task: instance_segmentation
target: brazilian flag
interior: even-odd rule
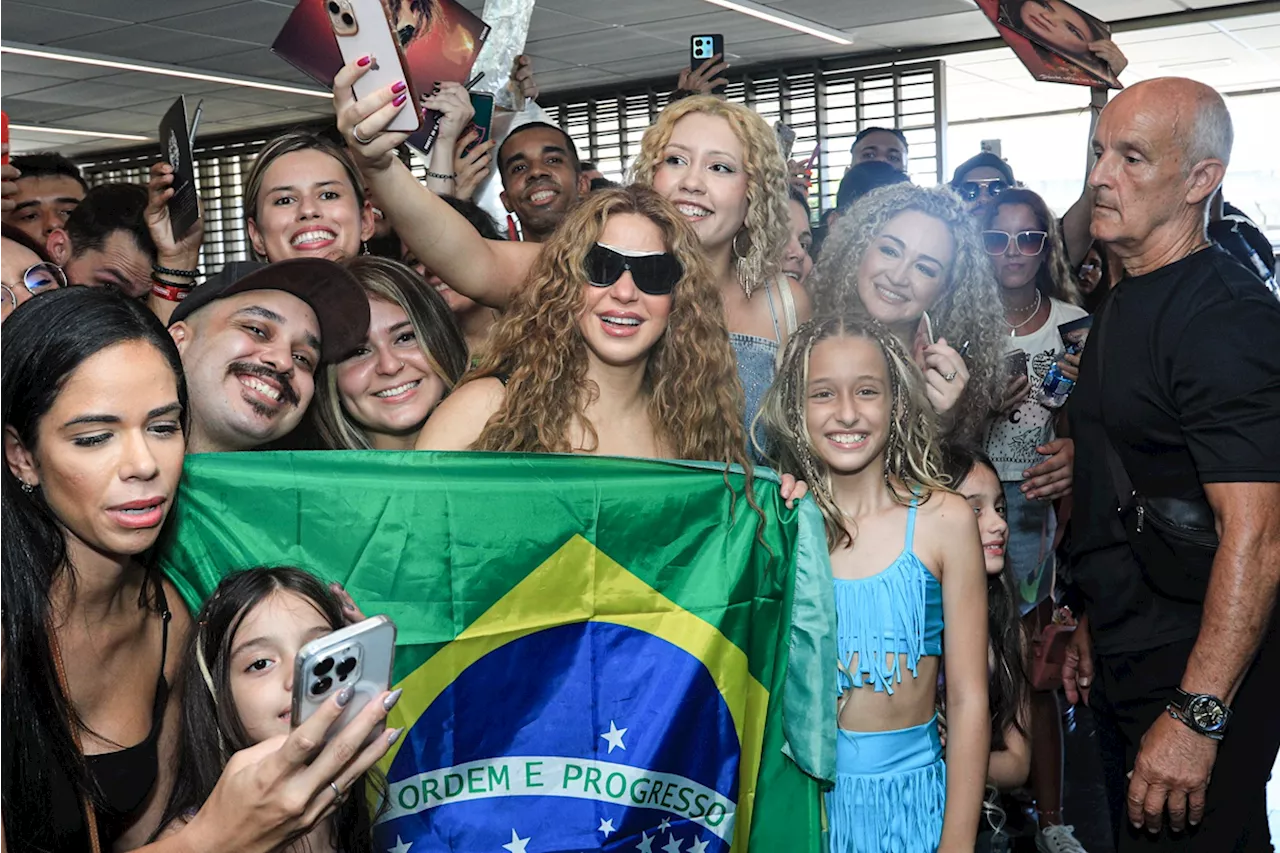
[[[405,691],[388,724],[407,728],[383,766],[390,792],[374,841],[388,853],[619,851],[654,853],[824,851],[819,789],[834,777],[835,689],[834,603],[821,517],[811,499],[787,511],[772,472],[758,472],[754,494],[764,519],[746,502],[742,472],[715,465],[560,455],[461,453],[322,452],[202,454],[188,458],[174,517],[162,545],[163,565],[194,611],[228,571],[256,565],[296,565],[343,584],[367,614],[388,614],[399,627],[394,679]]]

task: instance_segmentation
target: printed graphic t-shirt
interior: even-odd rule
[[[1049,317],[1042,327],[1029,335],[1007,338],[1008,346],[1006,354],[1022,351],[1028,354],[1027,369],[1030,386],[1026,399],[1009,413],[997,416],[989,428],[986,449],[994,464],[1001,480],[1005,482],[1021,482],[1025,470],[1044,461],[1045,457],[1036,452],[1036,448],[1055,438],[1054,419],[1056,411],[1038,402],[1042,383],[1046,374],[1065,352],[1058,326],[1088,316],[1084,309],[1051,298]]]

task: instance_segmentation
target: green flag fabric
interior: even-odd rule
[[[387,614],[398,626],[395,680],[406,691],[387,724],[407,729],[383,765],[390,791],[376,829],[377,848],[399,853],[438,851],[629,851],[681,853],[824,851],[820,789],[835,777],[835,620],[830,568],[820,515],[810,499],[787,511],[772,473],[760,468],[753,489],[764,519],[746,502],[743,472],[705,464],[557,455],[456,453],[316,452],[211,454],[188,457],[174,515],[161,544],[162,564],[194,612],[227,572],[257,565],[294,565],[343,584],[366,614]]]

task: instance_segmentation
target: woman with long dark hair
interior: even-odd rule
[[[154,832],[173,782],[181,690],[178,649],[184,645],[192,623],[182,601],[147,557],[173,504],[183,464],[186,394],[179,354],[162,324],[139,304],[102,289],[68,288],[41,295],[19,306],[7,320],[0,352],[0,392],[5,450],[0,517],[3,597],[3,821],[8,851],[135,848]],[[335,797],[328,783],[350,784],[386,750],[345,761],[384,715],[380,703],[322,751],[308,748],[343,711],[326,703],[325,709],[281,744],[234,757],[206,811],[193,820],[186,838],[153,849],[189,849],[193,841],[209,849],[261,851],[310,826]]]
[[[177,780],[162,820],[163,834],[175,832],[184,827],[211,795],[232,753],[289,731],[290,721],[280,710],[290,708],[294,659],[304,644],[347,625],[340,602],[316,576],[294,567],[244,569],[223,579],[199,613],[191,643],[183,655],[182,677],[188,688],[182,696],[182,742]],[[333,814],[288,848],[299,852],[339,850],[343,853],[373,853],[372,822],[366,798],[366,778],[358,778]]]

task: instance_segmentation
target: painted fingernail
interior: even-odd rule
[[[362,67],[368,66],[372,60],[371,56],[366,55],[358,60],[357,64]]]
[[[403,693],[403,688],[394,691],[387,696],[383,701],[384,709],[389,712],[396,704]]]
[[[349,685],[338,693],[335,699],[337,705],[341,708],[346,707],[354,696],[354,686]]]
[[[401,94],[396,97],[393,102],[393,105],[398,107],[404,104],[407,99],[407,95]]]
[[[403,728],[397,728],[390,731],[387,735],[387,740],[388,746],[394,745],[398,740],[403,732]]]
[[[407,85],[404,81],[400,81],[393,85],[392,90],[395,93],[400,93],[406,91]]]

